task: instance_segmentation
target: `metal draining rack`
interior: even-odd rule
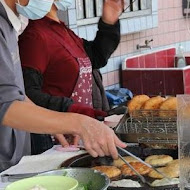
[[[126,142],[139,143],[147,143],[168,144],[177,144],[177,115],[176,110],[137,110],[132,113],[128,114],[128,113],[124,114],[123,118],[120,121],[115,130],[116,134],[124,141]]]

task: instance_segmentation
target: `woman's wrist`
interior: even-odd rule
[[[103,17],[101,17],[99,22],[102,23],[100,24],[109,28],[111,27],[112,28],[119,24],[119,20],[118,20],[112,24],[111,25],[112,22],[109,23],[104,20],[103,21]]]
[[[102,16],[102,21],[106,24],[111,25],[115,25],[117,23],[118,19],[115,21],[108,20]]]

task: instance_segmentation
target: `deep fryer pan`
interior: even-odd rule
[[[89,155],[89,154],[85,154],[81,156],[77,156],[66,161],[62,164],[62,167],[87,167],[87,168],[96,166],[101,165],[112,165],[113,159],[110,157],[102,157],[94,158]],[[177,159],[178,154],[176,149],[160,149],[144,148],[137,146],[133,147],[127,147],[126,149],[137,156],[142,158],[143,159],[148,156],[151,155],[156,154],[160,155],[162,154],[166,154],[171,156],[175,159]],[[162,187],[158,187],[152,188],[148,186],[144,185],[144,187],[138,188],[125,188],[113,187],[109,187],[108,190],[179,190],[179,188],[175,185]],[[139,181],[136,176],[135,177],[131,177],[130,179]],[[121,153],[122,156],[123,154],[123,152],[119,152]]]

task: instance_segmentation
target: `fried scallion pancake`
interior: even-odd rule
[[[150,155],[152,156],[148,156],[145,160],[145,162],[151,164],[153,166],[164,166],[170,162],[174,160],[173,159],[171,156],[167,155]]]
[[[114,166],[96,166],[91,169],[93,169],[101,172],[105,174],[110,178],[115,178],[121,175],[121,170],[118,168]]]
[[[142,163],[138,162],[131,162],[130,164],[136,171],[142,175],[145,175],[149,173],[152,169]],[[125,165],[122,165],[121,169],[122,175],[129,176],[130,176],[136,175],[128,166],[124,164]]]

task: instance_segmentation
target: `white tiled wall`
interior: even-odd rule
[[[131,33],[138,32],[142,30],[148,29],[150,28],[157,27],[157,23],[159,23],[155,20],[158,19],[158,8],[157,1],[159,0],[152,0],[152,13],[151,15],[138,17],[121,19],[121,33],[122,35]],[[86,36],[84,35],[85,31],[83,30],[86,30],[87,36],[86,40],[92,40],[93,35],[87,33],[89,32],[87,31],[96,31],[97,29],[98,28],[93,25],[81,26],[78,27],[77,26],[76,14],[75,1],[73,1],[73,3],[69,10],[68,11],[68,20],[65,20],[65,15],[63,16],[62,17],[60,13],[60,18],[68,24],[71,29],[78,29],[74,31],[81,37]],[[81,27],[83,32],[81,34]]]
[[[107,65],[103,68],[101,70],[102,74],[104,74],[109,84],[111,79],[107,76],[111,76],[112,78],[117,77],[114,75],[118,75],[118,72],[121,66],[121,62],[127,57],[128,57],[141,53],[138,51],[134,51],[130,53],[124,52],[126,48],[130,49],[134,49],[134,46],[136,46],[136,42],[131,40],[126,42],[126,38],[130,37],[130,34],[137,34],[137,36],[133,35],[132,39],[137,41],[143,33],[143,32],[140,31],[146,31],[150,29],[158,27],[158,1],[162,1],[160,0],[152,0],[152,13],[153,14],[139,17],[121,19],[120,21],[121,25],[121,33],[122,37],[126,43],[124,48],[121,43],[120,45],[116,51],[109,60]],[[77,26],[76,14],[75,3],[73,3],[73,4],[70,8],[67,14],[67,20],[65,20],[66,16],[65,15],[63,20],[64,20],[74,32],[82,38],[89,40],[93,40],[96,34],[97,28],[97,24],[88,25],[84,26]],[[106,84],[106,88],[111,88],[120,86],[119,85],[119,83],[115,83],[114,85]],[[190,43],[185,43],[185,47],[190,47]],[[145,52],[148,51],[152,51],[150,50],[144,50]],[[110,72],[110,75],[106,75],[107,73],[109,74]],[[118,78],[117,80],[113,79],[118,82]]]

